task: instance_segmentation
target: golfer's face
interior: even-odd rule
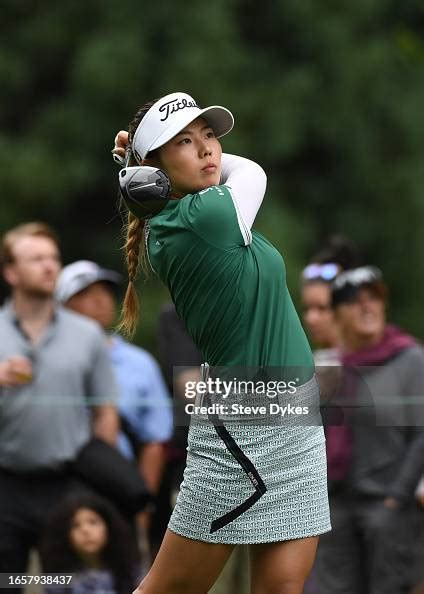
[[[160,167],[165,170],[170,178],[174,196],[181,197],[189,193],[197,192],[208,187],[219,184],[221,175],[221,159],[222,151],[221,146],[212,129],[203,118],[198,118],[163,146],[159,150]]]

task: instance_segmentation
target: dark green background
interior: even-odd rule
[[[120,228],[116,191],[117,170],[110,156],[115,131],[126,126],[136,108],[145,101],[179,89],[191,93],[201,105],[224,104],[236,114],[236,128],[223,142],[224,150],[256,159],[268,172],[268,193],[257,225],[281,250],[287,262],[289,284],[297,300],[299,272],[329,232],[343,231],[358,243],[367,261],[382,267],[391,290],[391,318],[422,338],[424,334],[423,302],[424,186],[424,9],[421,1],[357,0],[216,0],[209,2],[178,0],[153,2],[104,0],[65,1],[5,0],[1,3],[0,100],[0,187],[1,195],[0,232],[26,220],[41,219],[53,225],[61,235],[64,263],[86,257],[123,271]],[[136,341],[155,351],[155,326],[159,305],[168,298],[166,292],[154,277],[139,282],[143,312]]]

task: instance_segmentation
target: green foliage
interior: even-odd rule
[[[0,145],[2,202],[0,232],[27,219],[44,219],[56,227],[63,239],[64,262],[87,257],[121,269],[120,220],[116,207],[116,169],[110,157],[115,131],[126,126],[139,104],[177,89],[190,91],[202,103],[228,104],[237,117],[236,129],[224,142],[224,149],[253,158],[263,165],[269,176],[269,193],[257,226],[282,250],[287,262],[289,284],[296,294],[298,274],[305,262],[330,232],[343,231],[352,237],[365,252],[369,261],[382,266],[392,291],[392,317],[422,337],[424,322],[419,310],[423,293],[424,191],[424,42],[424,11],[419,0],[402,3],[391,0],[261,0],[216,0],[210,4],[194,0],[177,0],[143,4],[137,1],[87,0],[83,2],[54,2],[50,0],[3,0],[0,45]],[[154,278],[140,282],[144,312],[137,340],[153,348],[155,319],[161,301],[166,300],[166,292]]]

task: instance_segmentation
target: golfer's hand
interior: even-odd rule
[[[114,141],[114,148],[112,149],[112,153],[114,157],[114,161],[115,159],[118,163],[118,159],[125,159],[125,151],[128,144],[128,132],[121,129],[117,134]]]
[[[5,387],[10,387],[22,385],[29,383],[32,379],[33,375],[32,364],[28,358],[18,355],[17,355],[0,362],[0,386]]]

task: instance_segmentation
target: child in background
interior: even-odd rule
[[[101,497],[89,494],[83,494],[70,498],[61,504],[49,518],[40,549],[43,572],[73,574],[71,589],[53,585],[45,588],[44,592],[50,594],[63,592],[69,594],[127,594],[133,590],[137,581],[140,577],[140,564],[129,527],[110,503]]]

